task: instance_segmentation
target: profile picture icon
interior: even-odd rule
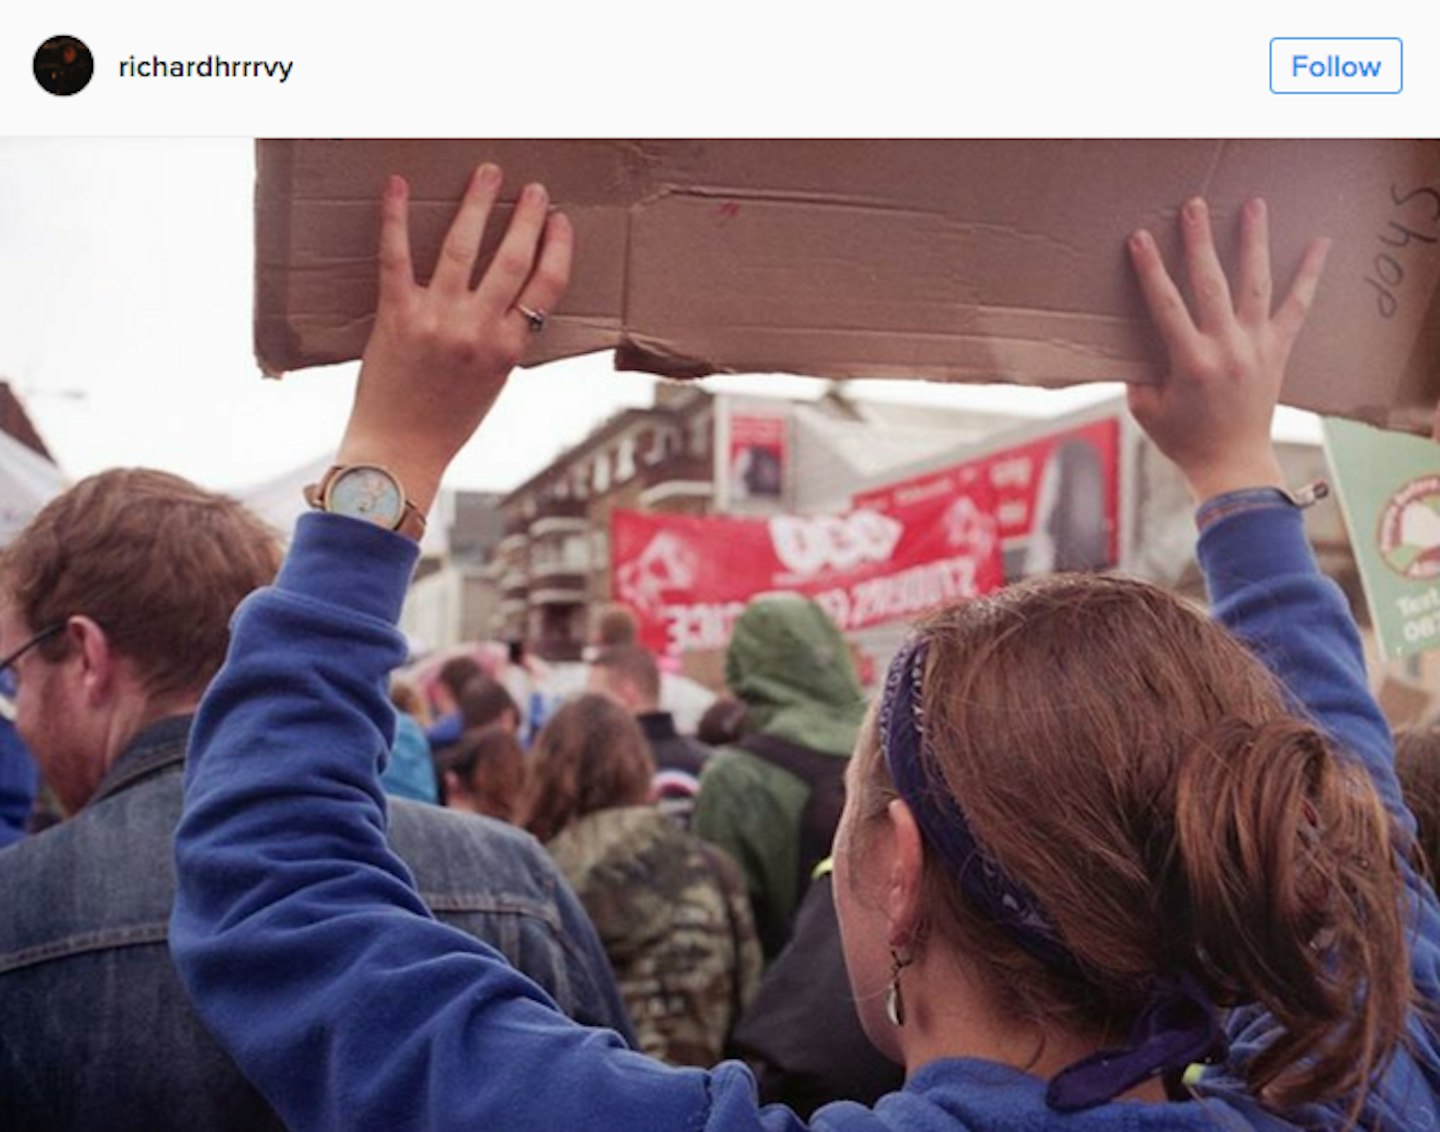
[[[74,95],[86,87],[94,73],[94,57],[86,44],[74,36],[54,36],[42,43],[34,55],[34,74],[39,85],[53,95],[62,96]]]

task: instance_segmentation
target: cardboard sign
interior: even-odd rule
[[[1312,234],[1334,238],[1327,274],[1293,358],[1285,400],[1300,407],[1418,430],[1428,428],[1440,379],[1440,140],[1191,140],[627,141],[263,141],[258,152],[255,339],[258,359],[269,373],[360,357],[376,308],[377,197],[386,174],[403,173],[412,188],[412,246],[419,276],[426,279],[471,168],[484,159],[503,165],[509,193],[540,179],[576,226],[578,258],[570,291],[526,359],[527,365],[598,350],[617,350],[617,365],[679,378],[719,372],[789,372],[830,377],[901,377],[1042,384],[1155,379],[1154,341],[1123,245],[1132,229],[1147,226],[1178,265],[1177,208],[1195,193],[1212,202],[1222,258],[1233,259],[1237,210],[1252,195],[1270,200],[1276,284],[1283,290]],[[492,224],[484,255],[499,241]]]
[[[1440,648],[1440,447],[1430,440],[1395,435],[1345,421],[1324,421],[1326,451],[1379,642],[1386,657],[1397,658]]]
[[[612,515],[612,581],[615,597],[632,607],[640,621],[642,643],[663,655],[722,647],[728,642],[733,622],[753,595],[788,589],[811,597],[825,607],[843,632],[910,618],[940,603],[991,592],[1003,582],[998,539],[989,484],[976,473],[946,496],[935,495],[885,512],[860,509],[836,516],[773,516],[764,520],[722,516],[686,517],[617,510]]]

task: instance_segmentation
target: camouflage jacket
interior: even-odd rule
[[[720,851],[683,830],[653,805],[606,809],[578,819],[547,845],[593,920],[611,962],[642,1051],[674,1064],[709,1066],[720,1060],[727,1035],[758,982],[762,960],[744,884],[734,863]]]

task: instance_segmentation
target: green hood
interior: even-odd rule
[[[848,643],[830,617],[813,601],[797,594],[775,593],[752,599],[735,623],[726,658],[726,681],[732,693],[747,705],[751,719],[762,732],[829,754],[847,756],[852,752],[865,708],[863,693],[855,675]]]

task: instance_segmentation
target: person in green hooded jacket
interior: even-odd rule
[[[702,772],[694,822],[698,834],[728,852],[742,867],[767,963],[789,939],[793,918],[814,867],[828,856],[843,797],[843,773],[866,708],[846,639],[826,612],[814,601],[794,593],[770,593],[753,598],[736,621],[726,656],[725,673],[730,692],[747,707],[750,733],[735,745],[718,750]]]

